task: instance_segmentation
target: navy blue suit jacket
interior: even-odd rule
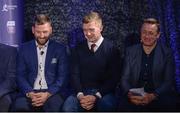
[[[17,51],[15,47],[8,46],[3,44],[0,44],[0,54],[1,52],[0,59],[0,98],[5,95],[16,90],[16,84],[15,80],[16,70],[16,61]]]
[[[62,45],[54,41],[50,40],[49,41],[45,62],[45,78],[47,83],[48,89],[47,91],[51,93],[52,94],[54,94],[61,91],[63,88],[67,79],[66,80],[68,73],[68,63],[67,59],[66,48]],[[38,70],[38,64],[37,51],[36,47],[35,40],[33,40],[22,45],[19,50],[17,66],[17,83],[22,93],[25,94],[31,91],[33,91],[33,87],[35,80],[37,76]]]
[[[174,89],[175,71],[174,59],[172,53],[170,49],[166,47],[159,43],[158,42],[155,49],[153,65],[152,74],[153,83],[155,88],[155,91],[158,95],[165,94],[172,91],[172,89]],[[139,44],[128,48],[126,52],[125,61],[122,75],[121,82],[121,86],[124,94],[126,94],[130,88],[136,88],[138,83],[137,83],[139,79],[141,67],[142,52],[141,45]]]

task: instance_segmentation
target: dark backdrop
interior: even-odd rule
[[[180,61],[179,54],[180,48],[179,50],[180,39],[179,35],[180,31],[180,0],[25,0],[24,11],[25,9],[24,18],[24,42],[32,39],[32,35],[31,30],[32,22],[35,14],[41,13],[45,13],[49,15],[52,20],[54,29],[52,38],[57,41],[65,44],[71,47],[76,46],[77,42],[81,41],[83,36],[81,26],[81,22],[84,15],[88,12],[92,10],[99,12],[103,16],[104,26],[103,37],[111,39],[123,54],[126,47],[138,42],[139,36],[139,30],[142,20],[147,17],[154,17],[161,21],[161,41],[173,49],[174,56],[176,63],[176,78],[177,88],[180,93]],[[123,58],[124,54],[121,55]]]

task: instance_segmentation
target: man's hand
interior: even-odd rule
[[[150,103],[156,98],[155,94],[151,93],[146,93],[143,97],[143,105],[146,105]]]
[[[34,93],[35,94],[33,91],[28,93],[27,92],[26,96],[31,99],[35,98],[34,97]]]
[[[132,92],[128,92],[128,97],[130,102],[136,105],[143,105],[143,96],[139,96],[133,95],[133,93]]]
[[[89,110],[93,108],[96,101],[96,97],[93,95],[85,95],[87,96],[83,96],[79,98],[82,109],[83,108],[87,110]]]
[[[49,92],[36,92],[38,93],[33,93],[33,95],[31,99],[33,107],[34,106],[35,107],[39,107],[44,105],[44,104],[51,95]]]
[[[147,93],[143,96],[135,96],[130,92],[129,91],[128,95],[130,102],[131,102],[136,105],[143,105],[143,106],[148,104],[152,102],[156,97],[155,94],[151,93]]]

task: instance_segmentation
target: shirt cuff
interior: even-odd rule
[[[83,92],[79,92],[77,93],[77,97],[78,99],[80,95],[84,95]]]
[[[30,97],[29,93],[26,93],[26,97],[30,98]]]
[[[98,92],[95,94],[98,98],[102,98],[102,94],[101,96],[100,92]]]

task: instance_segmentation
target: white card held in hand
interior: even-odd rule
[[[132,92],[134,95],[143,96],[145,95],[144,87],[140,88],[133,88],[128,91]]]

